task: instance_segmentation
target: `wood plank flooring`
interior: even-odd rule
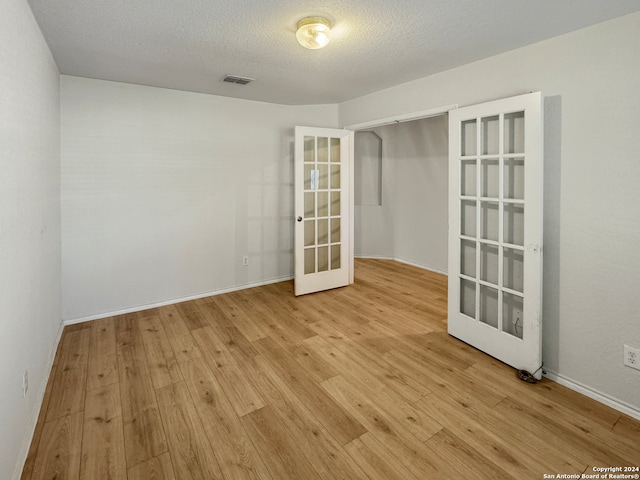
[[[191,480],[303,480],[542,479],[545,475],[593,473],[593,467],[640,466],[639,422],[546,379],[532,386],[517,379],[512,369],[446,334],[446,277],[395,262],[378,260],[357,260],[354,286],[296,298],[290,281],[71,326],[64,330],[23,474],[22,480]]]

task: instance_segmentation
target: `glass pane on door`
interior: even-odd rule
[[[318,206],[317,217],[327,217],[329,209],[328,196],[328,192],[317,192],[317,198]]]
[[[484,281],[489,282],[497,286],[499,278],[499,256],[498,252],[499,250],[498,246],[489,244],[481,244],[480,249],[481,255],[480,260],[481,272],[480,279]]]
[[[461,121],[461,137],[459,165],[460,211],[460,266],[460,313],[522,339],[523,331],[522,311],[523,297],[516,295],[524,293],[524,247],[524,228],[524,168],[525,164],[524,147],[524,111]]]
[[[497,241],[499,240],[499,207],[498,203],[492,202],[481,202],[481,238],[486,240]]]
[[[340,216],[340,208],[341,210],[340,199],[341,195],[339,191],[334,191],[336,192],[331,192],[331,216],[334,217]]]
[[[524,200],[524,158],[506,158],[504,161],[504,180],[503,195],[505,199],[515,199]]]
[[[317,240],[318,245],[324,245],[329,243],[329,238],[328,225],[329,219],[317,219],[317,227],[318,231]]]
[[[461,264],[460,269],[460,273],[466,276],[470,277],[475,278],[476,274],[476,242],[474,241],[463,239],[460,243],[460,250],[461,256],[460,260]]]
[[[520,292],[523,292],[524,267],[524,251],[508,248],[504,248],[503,259],[503,283],[504,287]]]
[[[318,167],[318,189],[323,190],[329,189],[328,188],[328,165],[319,164]]]
[[[499,294],[497,289],[482,285],[480,287],[480,305],[479,320],[484,323],[498,329],[499,318],[498,320],[498,308]]]
[[[305,136],[304,139],[304,162],[306,163],[315,161],[315,137]]]
[[[315,194],[312,192],[305,192],[304,195],[304,212],[305,218],[312,218],[315,214]]]
[[[317,161],[320,163],[324,163],[328,162],[328,139],[324,137],[317,137]]]
[[[304,136],[304,274],[312,274],[341,268],[341,191],[340,138]]]
[[[504,242],[515,245],[524,246],[524,206],[519,204],[504,204]]]
[[[329,267],[328,258],[328,248],[327,246],[323,246],[318,248],[318,271],[320,272],[327,271]]]
[[[315,220],[306,220],[304,223],[304,243],[305,247],[315,245],[316,241]]]
[[[476,173],[477,163],[475,159],[473,160],[463,160],[461,163],[461,196],[476,196],[477,186],[477,175]]]
[[[331,269],[336,270],[334,269],[339,269],[341,266],[341,246],[338,244],[331,246]]]
[[[503,321],[503,331],[519,338],[522,339],[524,332],[522,319],[523,321],[523,298],[509,293],[503,293],[503,311],[502,315]]]
[[[481,162],[481,196],[484,197],[499,198],[499,159],[483,159]]]
[[[340,163],[341,161],[340,150],[340,139],[338,138],[331,138],[330,141],[331,148],[330,157],[330,161],[333,163]]]
[[[524,153],[524,140],[525,136],[524,125],[524,112],[520,111],[520,112],[509,113],[504,115],[504,129],[503,133],[504,153],[512,154],[517,153]]]
[[[334,243],[340,242],[341,219],[339,218],[332,218],[331,221],[331,242]]]
[[[331,183],[330,188],[333,189],[340,189],[340,165],[331,165]]]
[[[460,312],[474,319],[476,315],[476,283],[465,279],[461,279],[460,284]]]
[[[472,237],[476,237],[476,201],[461,200],[461,234],[467,236]]]
[[[315,248],[305,248],[304,253],[304,273],[309,274],[314,273],[316,270],[315,258],[316,258]]]
[[[481,118],[481,126],[482,130],[481,134],[482,148],[482,155],[493,155],[499,153],[499,116],[493,116],[489,117]]]
[[[315,183],[312,189],[312,180],[316,181],[315,180],[315,170],[314,172],[315,164],[305,164],[304,169],[304,187],[305,191],[308,190],[315,190]]]
[[[461,129],[461,156],[473,156],[477,154],[477,132],[476,119],[466,121],[462,122]]]

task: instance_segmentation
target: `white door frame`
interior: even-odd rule
[[[296,296],[348,285],[354,283],[354,194],[353,187],[354,165],[354,132],[350,130],[329,128],[295,126],[294,182],[294,221],[295,225],[294,254],[294,286]],[[333,171],[334,167],[339,167],[338,200],[340,205],[339,218],[333,211],[331,200],[335,192]],[[315,270],[305,273],[305,252],[316,254],[316,263],[311,265]],[[334,139],[340,139],[338,151],[340,157],[339,164],[333,161],[331,145]],[[323,220],[328,230],[326,240],[319,245],[319,225]],[[313,158],[310,162],[305,159],[306,152],[305,142],[308,137],[314,142],[311,151]],[[335,219],[339,219],[339,244],[335,243],[331,227]],[[313,215],[306,215],[305,210],[305,197],[311,193]],[[305,245],[305,226],[308,222],[313,231],[311,244]],[[327,265],[321,270],[319,266],[320,253],[324,249],[328,254]],[[318,160],[321,151],[319,146],[322,139],[326,139],[327,149],[322,162]],[[335,247],[339,247],[339,266],[334,266],[331,253]],[[326,214],[318,218],[320,199],[323,192]],[[324,164],[326,172],[326,186],[321,186],[320,173]],[[306,182],[310,184],[310,189],[305,186]],[[311,165],[312,171],[307,171]]]
[[[518,369],[525,370],[541,379],[542,291],[543,152],[542,97],[540,91],[469,106],[450,114],[449,137],[449,190],[448,333]],[[504,193],[503,180],[507,160],[522,163],[523,196]],[[507,149],[507,114],[522,114],[522,144],[516,149]],[[482,166],[489,165],[497,161],[495,194],[484,192]],[[523,259],[506,265],[516,265],[522,280],[516,288],[508,278],[503,265],[508,253]],[[482,216],[482,207],[487,208],[492,205],[496,216],[495,237],[485,234],[483,226],[492,215]],[[489,129],[495,128],[496,149],[493,153],[480,150]],[[508,238],[506,226],[516,224],[516,218],[520,218],[523,238]],[[468,143],[472,153],[465,152],[462,146],[463,131],[461,125],[467,124],[474,141]],[[495,292],[495,317],[489,314],[483,319],[483,297],[489,306],[493,301],[490,292]],[[483,266],[481,253],[483,248],[495,250],[495,266],[489,261]],[[465,233],[461,220],[463,203],[471,214],[464,224],[471,228],[471,233]],[[462,164],[470,168],[472,182],[463,182]],[[470,261],[463,268],[461,243],[467,244],[465,258]],[[495,267],[495,278],[482,278]],[[508,210],[514,212],[521,208],[523,213],[507,217]],[[484,122],[490,120],[495,127],[484,127]],[[466,298],[461,286],[464,282]],[[521,318],[520,331],[516,327]]]
[[[397,123],[405,122],[427,118],[445,114],[454,109],[458,108],[458,104],[451,104],[412,112],[358,123],[344,126],[344,129],[356,131],[361,130],[374,128]]]

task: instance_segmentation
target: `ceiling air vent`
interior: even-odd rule
[[[226,75],[223,79],[224,82],[237,84],[240,85],[246,85],[251,82],[255,80],[254,79],[243,77],[236,76],[232,75]]]

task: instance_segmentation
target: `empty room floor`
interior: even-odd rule
[[[377,260],[357,260],[354,286],[294,298],[290,281],[70,326],[64,329],[22,479],[140,479],[403,480],[440,478],[475,479],[542,479],[545,475],[594,473],[593,467],[640,466],[640,422],[548,380],[529,385],[516,378],[514,370],[446,334],[447,277],[396,262]]]

